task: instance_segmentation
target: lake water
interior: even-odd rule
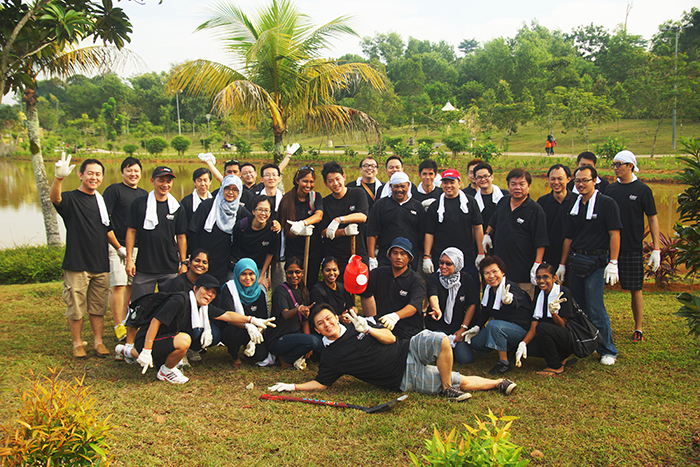
[[[0,248],[25,244],[42,244],[46,242],[44,226],[31,162],[0,162],[0,172],[2,179],[0,186]],[[655,196],[661,229],[666,234],[673,232],[673,226],[678,219],[677,208],[677,196],[684,188],[678,184],[650,184]],[[176,177],[172,193],[178,200],[193,191],[191,173],[202,164],[196,162],[166,164],[174,170]],[[119,163],[107,165],[104,181],[100,188],[101,193],[108,185],[121,181]],[[549,190],[544,178],[535,178],[530,191],[531,197],[535,200]],[[140,186],[148,191],[152,188],[149,179],[152,171],[159,163],[149,162],[144,165],[144,174]],[[72,190],[80,185],[76,170],[64,181],[63,190]],[[317,177],[316,190],[325,196],[330,192],[322,182],[320,175],[321,163],[317,168]],[[359,168],[354,167],[344,167],[348,180],[355,180],[359,175]],[[287,188],[291,187],[294,169],[291,165],[284,173],[284,181]],[[506,187],[505,172],[496,174],[496,184],[502,187]],[[46,164],[50,182],[54,172],[53,163]],[[418,183],[417,169],[413,168],[410,175],[414,183]],[[59,225],[63,239],[65,239],[65,229],[59,215]],[[215,181],[212,185],[212,190],[220,185]],[[382,169],[379,179],[386,179]]]

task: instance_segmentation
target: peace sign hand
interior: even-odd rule
[[[506,284],[501,300],[503,304],[507,305],[511,304],[514,298],[513,294],[511,293],[510,292],[510,284]]]
[[[564,292],[560,292],[555,300],[548,304],[550,313],[554,314],[558,313],[561,307],[561,303],[565,302],[568,300],[566,298],[562,298]]]

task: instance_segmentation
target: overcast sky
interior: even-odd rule
[[[360,36],[372,36],[376,33],[398,32],[406,42],[409,36],[434,42],[443,39],[456,47],[463,39],[474,38],[482,43],[497,37],[513,37],[521,26],[534,20],[551,30],[558,29],[568,33],[574,27],[593,23],[611,30],[624,22],[629,2],[631,7],[627,22],[628,32],[650,39],[663,21],[670,19],[675,21],[697,4],[697,0],[635,0],[631,2],[624,0],[490,0],[355,0],[344,2],[337,1],[297,0],[298,10],[310,16],[314,24],[321,24],[342,15],[352,15],[353,19],[350,24]],[[164,0],[161,5],[155,0],[144,0],[146,5],[124,0],[114,5],[124,8],[134,26],[130,48],[144,59],[149,71],[167,71],[173,63],[202,58],[229,64],[220,44],[206,31],[195,32],[196,27],[207,19],[206,6],[216,3],[208,0]],[[347,53],[362,54],[358,38],[350,37],[336,43],[335,48],[327,53],[328,57],[338,57]],[[268,2],[254,1],[232,1],[251,13]],[[138,71],[132,68],[121,73],[128,76]]]

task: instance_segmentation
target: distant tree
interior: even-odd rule
[[[471,38],[473,39],[464,39],[458,46],[458,48],[465,56],[470,54],[475,51],[478,47],[478,40]]]
[[[128,143],[129,144],[125,144],[122,148],[123,151],[130,156],[134,156],[133,155],[139,148],[140,147],[134,144]]]
[[[377,33],[374,37],[367,36],[362,39],[361,46],[364,55],[369,59],[377,58],[387,65],[404,56],[405,43],[399,34],[395,32],[391,32],[387,34],[381,34]]]
[[[183,155],[187,150],[191,144],[191,140],[184,136],[179,135],[172,138],[170,144],[178,153],[178,155]]]
[[[453,156],[451,161],[454,163],[457,155],[459,152],[463,152],[467,150],[470,144],[470,137],[467,133],[456,131],[443,138],[443,142],[447,148],[451,151]]]
[[[149,139],[145,143],[145,149],[151,154],[159,154],[163,152],[168,146],[168,142],[162,137],[154,137]]]

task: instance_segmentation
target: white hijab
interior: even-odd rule
[[[237,215],[239,209],[242,190],[242,182],[238,176],[231,174],[224,178],[204,225],[204,230],[211,232],[215,223],[221,231],[231,234],[236,221]],[[235,185],[239,191],[237,198],[231,202],[226,201],[224,197],[224,189],[231,185]]]
[[[444,311],[444,320],[446,324],[451,324],[453,316],[453,310],[458,292],[461,286],[460,273],[464,265],[464,257],[462,251],[454,247],[448,247],[441,253],[441,257],[444,255],[448,256],[454,264],[455,269],[453,273],[448,276],[444,276],[439,272],[439,279],[442,286],[449,291]]]

